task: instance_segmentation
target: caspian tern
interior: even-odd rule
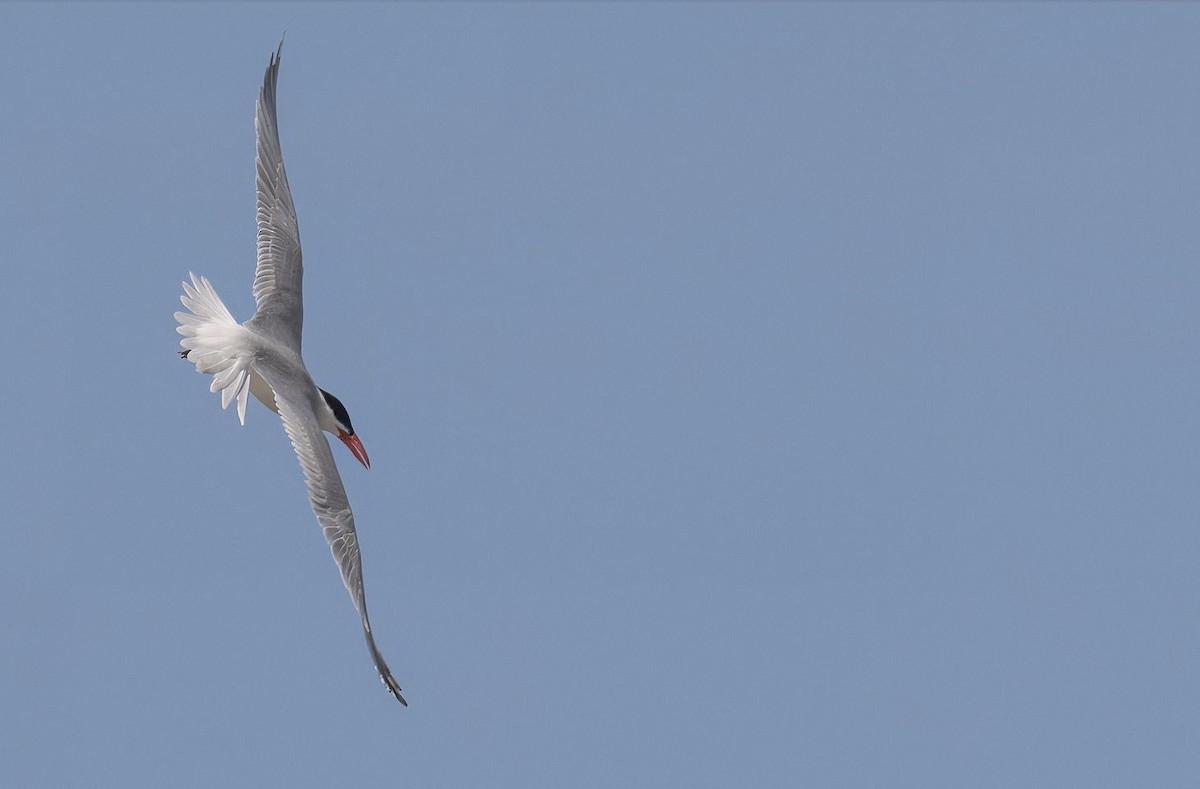
[[[310,502],[360,618],[366,641],[382,682],[401,704],[408,705],[374,640],[367,612],[358,542],[353,515],[329,445],[321,431],[335,434],[367,469],[370,461],[341,401],[315,385],[301,356],[303,266],[297,219],[281,153],[276,112],[276,90],[282,42],[267,67],[256,110],[257,164],[257,263],[253,286],[257,310],[252,318],[239,325],[206,278],[190,274],[180,301],[190,312],[175,312],[184,357],[195,364],[197,372],[214,375],[210,391],[220,391],[223,409],[236,400],[239,421],[244,425],[248,392],[279,415],[303,470]]]

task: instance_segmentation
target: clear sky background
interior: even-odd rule
[[[1197,787],[1200,769],[1200,6],[1184,4],[42,4],[0,4],[0,357],[4,360],[3,549],[0,553],[0,784],[7,786],[236,787]],[[334,446],[357,517],[374,629],[412,705],[402,709],[379,684],[276,416],[252,402],[244,429],[175,350],[179,284],[189,270],[208,276],[240,320],[252,314],[254,102],[269,56],[286,30],[278,111],[307,263],[305,357],[318,382],[345,401],[375,466],[368,473]]]

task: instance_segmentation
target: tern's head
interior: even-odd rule
[[[334,433],[349,449],[359,462],[369,469],[371,463],[361,442],[356,435],[351,423],[349,415],[345,407],[337,397],[322,389],[318,389],[331,413],[332,419],[332,430],[330,425],[326,424],[327,420],[322,420],[322,427],[329,432]]]

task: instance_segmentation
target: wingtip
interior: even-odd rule
[[[388,674],[380,673],[380,680],[389,691],[403,706],[408,707],[408,702],[404,697],[399,686],[395,679]]]
[[[283,44],[282,38],[275,51],[271,55],[264,76],[264,84],[260,94],[259,101],[261,102],[268,88],[274,93],[274,83],[277,82]],[[272,105],[275,100],[272,97]]]

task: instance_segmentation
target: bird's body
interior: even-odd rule
[[[258,311],[242,325],[234,319],[206,278],[190,275],[181,300],[188,312],[175,312],[184,357],[195,364],[198,372],[214,375],[210,391],[221,392],[222,408],[236,401],[239,420],[243,423],[249,393],[279,415],[302,468],[311,504],[360,617],[366,641],[382,681],[402,704],[407,704],[375,643],[367,613],[358,543],[353,515],[329,445],[322,432],[335,434],[368,469],[370,462],[341,402],[313,382],[301,355],[303,270],[297,220],[279,146],[276,95],[280,50],[270,59],[257,105],[257,263],[253,288]]]

